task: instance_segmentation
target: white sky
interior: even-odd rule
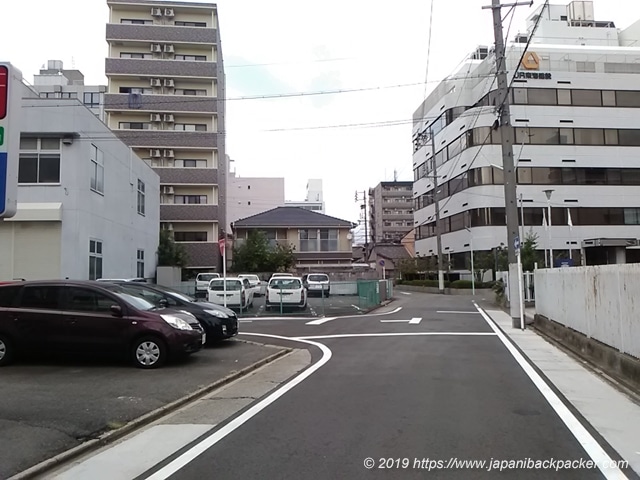
[[[285,177],[286,199],[304,199],[307,178],[323,178],[327,214],[355,222],[360,211],[354,200],[354,192],[366,190],[384,180],[392,180],[395,169],[399,180],[412,180],[411,115],[428,92],[480,44],[493,44],[492,11],[480,9],[492,0],[434,0],[428,88],[424,87],[431,0],[396,0],[388,3],[375,0],[325,0],[313,3],[297,0],[219,0],[218,4],[227,80],[227,152],[234,160],[239,175]],[[107,84],[103,66],[106,55],[105,24],[109,15],[105,0],[25,0],[5,2],[0,17],[0,57],[18,67],[29,82],[48,59],[63,59],[65,67],[83,71],[86,84]],[[640,2],[635,0],[594,0],[596,20],[612,20],[621,29],[640,19]],[[406,85],[418,85],[317,96],[251,100],[238,97]],[[525,19],[543,0],[535,0],[533,7],[517,7],[509,37],[525,29]],[[356,124],[376,123],[369,127],[305,128]],[[396,126],[384,122],[405,121]],[[550,2],[566,4],[564,0]]]

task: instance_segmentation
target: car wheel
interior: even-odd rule
[[[0,334],[0,367],[8,364],[12,361],[13,355],[13,348],[12,344],[8,338],[8,337],[3,334]]]
[[[165,363],[167,355],[167,348],[165,342],[158,338],[153,336],[146,336],[135,340],[132,350],[132,355],[134,363],[138,368],[148,369],[152,369],[160,367]]]

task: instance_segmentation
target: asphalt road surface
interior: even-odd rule
[[[620,460],[612,450],[551,387],[468,298],[415,294],[399,294],[400,300],[383,309],[384,313],[333,319],[311,319],[255,320],[243,324],[244,338],[297,347],[308,346],[315,362],[306,370],[179,451],[138,478],[183,480],[220,479],[329,479],[414,478],[479,479],[495,477],[525,479],[570,479],[635,478],[614,468],[604,473],[589,462]]]

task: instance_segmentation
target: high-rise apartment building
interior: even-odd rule
[[[413,202],[412,197],[413,185],[412,181],[390,181],[380,183],[375,187],[369,190],[369,227],[370,243],[374,245],[380,243],[399,243],[413,227]]]
[[[105,108],[108,126],[160,175],[160,228],[172,231],[175,241],[184,245],[189,257],[188,267],[192,274],[198,271],[219,269],[221,260],[217,244],[218,239],[224,234],[226,206],[225,117],[225,81],[216,4],[187,2],[136,0],[106,0],[111,12],[105,33],[109,48],[106,66],[108,90],[105,96]]]
[[[298,207],[324,214],[325,212],[325,205],[323,197],[323,183],[322,179],[309,179],[306,186],[306,196],[304,201],[287,200],[284,204],[284,206]]]
[[[510,39],[506,47],[506,67],[510,84],[511,122],[515,136],[513,154],[517,169],[517,186],[519,221],[524,235],[531,231],[536,235],[539,250],[553,248],[554,264],[563,259],[592,264],[638,261],[640,257],[636,248],[640,234],[640,128],[640,66],[637,62],[640,22],[619,30],[611,20],[595,21],[593,2],[579,1],[564,5],[544,5],[528,17],[527,31]],[[452,77],[442,81],[414,114],[414,185],[416,240],[416,254],[429,256],[437,254],[435,200],[437,194],[440,208],[443,254],[451,257],[454,266],[463,268],[470,249],[487,251],[507,244],[500,129],[496,129],[500,102],[495,77],[495,56],[487,47],[478,49]],[[435,155],[431,154],[434,135]],[[438,169],[434,183],[434,164]]]

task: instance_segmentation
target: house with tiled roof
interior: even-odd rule
[[[352,262],[352,238],[351,229],[356,226],[351,222],[299,207],[291,207],[286,206],[275,208],[249,217],[238,220],[231,225],[233,233],[233,241],[237,244],[241,243],[247,239],[250,232],[255,231],[263,231],[272,244],[281,243],[292,245],[296,254],[296,269],[307,269],[312,268],[326,270],[332,268],[340,268],[349,267]]]
[[[393,278],[396,274],[396,270],[398,270],[400,262],[403,260],[412,258],[405,246],[401,244],[376,244],[371,250],[369,257],[369,262],[375,265],[381,279],[383,276],[383,268],[384,270],[384,276],[387,278]]]

